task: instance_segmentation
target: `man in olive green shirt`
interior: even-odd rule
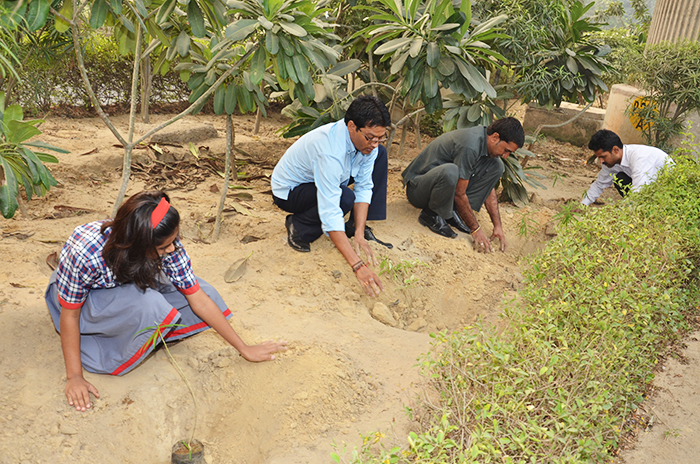
[[[496,121],[487,127],[479,126],[446,133],[437,138],[416,157],[402,174],[409,203],[422,210],[418,221],[437,234],[450,238],[458,236],[450,226],[473,236],[475,248],[485,251],[492,251],[491,240],[499,238],[502,252],[506,250],[506,242],[501,223],[495,187],[504,170],[502,158],[524,145],[524,130],[516,118],[505,118]],[[479,211],[484,204],[493,224],[493,233],[489,239],[475,218],[474,211]]]

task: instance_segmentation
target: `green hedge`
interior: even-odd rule
[[[13,98],[31,114],[41,114],[58,107],[70,107],[93,108],[80,75],[74,52],[68,51],[61,54],[54,54],[50,60],[36,54],[30,55],[29,61],[23,65],[19,73],[22,81],[14,90]],[[128,111],[128,106],[130,102],[131,80],[133,69],[133,56],[124,56],[120,55],[112,39],[95,32],[88,39],[84,47],[84,57],[87,73],[96,96],[102,105],[122,108]],[[186,102],[190,92],[185,83],[181,81],[177,72],[169,71],[163,75],[154,72],[150,102],[156,104]],[[153,62],[158,57],[152,57]]]
[[[653,367],[690,328],[686,317],[697,312],[700,262],[700,163],[691,154],[678,152],[675,167],[662,172],[655,183],[619,202],[602,208],[590,208],[579,221],[572,221],[542,252],[530,258],[525,288],[504,312],[505,328],[497,333],[492,327],[474,326],[454,334],[437,334],[433,350],[420,363],[441,397],[441,405],[432,407],[432,421],[423,433],[410,435],[407,446],[370,452],[381,434],[367,436],[363,448],[355,451],[352,462],[458,462],[539,463],[610,462],[611,454],[618,446],[625,420],[641,401],[653,377]],[[345,458],[334,454],[336,462]]]

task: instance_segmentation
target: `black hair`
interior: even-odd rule
[[[387,127],[391,126],[391,118],[388,110],[383,102],[376,97],[368,95],[362,95],[357,98],[351,103],[346,112],[344,120],[346,124],[352,120],[358,130],[365,127],[373,127],[378,126]]]
[[[491,135],[494,133],[498,133],[500,140],[509,143],[514,142],[519,148],[523,147],[525,139],[524,129],[518,119],[511,117],[507,117],[494,121],[487,129],[487,135]]]
[[[617,146],[621,149],[623,148],[623,144],[618,135],[614,132],[606,129],[603,129],[596,132],[591,138],[588,145],[588,148],[595,152],[601,150],[604,152],[611,152],[613,148]]]
[[[156,287],[161,269],[162,261],[157,249],[178,230],[180,219],[179,213],[171,205],[162,220],[154,228],[151,219],[151,214],[163,198],[169,202],[169,197],[162,191],[143,191],[132,196],[120,206],[114,219],[104,223],[101,228],[102,234],[111,227],[111,231],[103,250],[103,257],[106,263],[114,273],[117,281],[123,284],[132,282],[142,289]]]

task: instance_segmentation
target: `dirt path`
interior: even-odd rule
[[[395,245],[392,251],[376,245],[375,252],[394,263],[419,260],[413,272],[417,283],[406,289],[384,275],[387,291],[374,301],[363,295],[350,269],[325,236],[316,241],[309,254],[299,254],[287,247],[283,212],[272,205],[266,176],[290,143],[274,133],[284,122],[277,117],[265,121],[260,135],[252,136],[252,117],[236,118],[236,144],[256,162],[240,168],[261,179],[240,183],[252,189],[231,191],[220,240],[215,244],[205,244],[220,195],[221,178],[203,171],[159,175],[183,186],[169,192],[183,219],[182,236],[197,274],[214,285],[233,310],[232,324],[245,340],[287,339],[292,348],[269,364],[248,364],[212,330],[175,344],[171,349],[198,392],[197,436],[205,443],[207,463],[328,463],[333,443],[357,446],[360,433],[382,430],[402,442],[414,426],[404,412],[423,388],[415,360],[430,349],[430,332],[458,329],[478,319],[496,323],[504,300],[510,299],[521,284],[520,258],[546,242],[545,229],[562,200],[579,198],[597,171],[585,165],[586,151],[554,144],[540,145],[535,165],[543,166],[551,188],[538,192],[534,205],[521,210],[507,204],[500,206],[510,249],[504,254],[477,255],[465,234],[452,241],[433,234],[417,223],[418,211],[409,205],[401,188],[400,172],[418,152],[412,137],[402,156],[390,155],[389,220],[372,224],[378,237]],[[65,375],[59,337],[53,327],[42,296],[52,269],[45,263],[77,225],[109,216],[118,187],[122,151],[99,120],[49,119],[42,127],[42,140],[71,150],[52,171],[61,184],[44,198],[29,202],[27,215],[0,221],[0,385],[0,463],[167,463],[171,445],[191,431],[193,411],[186,388],[161,349],[125,377],[86,375],[102,393],[91,412],[77,413],[68,407],[63,392]],[[198,116],[187,123],[210,123],[218,130],[219,138],[199,143],[201,153],[223,153],[223,118]],[[248,270],[239,282],[224,283],[223,275],[233,262],[251,254]],[[395,321],[391,327],[372,318],[370,312],[378,301],[388,307]],[[157,175],[135,174],[128,195],[158,183]],[[537,232],[524,238],[517,235],[524,216]],[[165,118],[157,115],[150,126],[138,125],[141,133]],[[482,210],[479,221],[489,225],[488,215]],[[119,117],[116,125],[123,127],[127,118]],[[247,235],[260,240],[241,243]]]

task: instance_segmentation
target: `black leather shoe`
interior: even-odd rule
[[[310,252],[310,244],[302,240],[299,235],[293,224],[292,215],[286,216],[285,224],[288,234],[288,243],[290,247],[297,251],[302,252]]]
[[[471,234],[471,230],[463,221],[455,210],[452,218],[445,220],[449,225],[464,233]]]
[[[444,219],[437,214],[427,209],[421,211],[418,219],[419,223],[427,227],[432,231],[442,236],[449,238],[454,238],[458,236],[451,228]]]
[[[364,236],[365,240],[370,241],[375,241],[381,245],[385,246],[389,249],[393,249],[393,245],[390,243],[384,242],[376,238],[371,228],[366,225],[364,232]],[[345,225],[345,231],[348,238],[352,238],[355,234],[355,228],[354,224],[349,221]]]

